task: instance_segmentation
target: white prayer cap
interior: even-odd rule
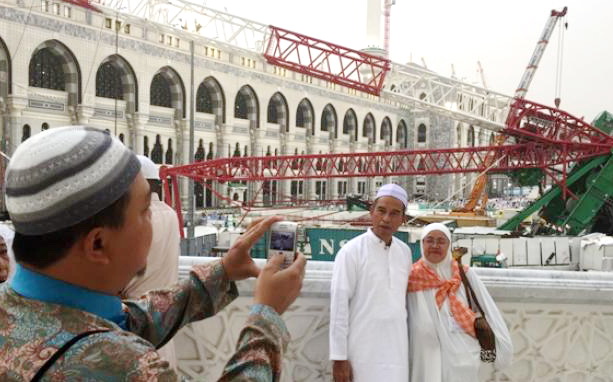
[[[376,195],[375,200],[381,197],[386,196],[390,196],[395,198],[402,202],[403,206],[406,208],[408,204],[408,197],[406,192],[403,188],[396,184],[390,183],[384,185],[380,187]]]
[[[141,170],[145,179],[160,180],[159,173],[159,169],[152,160],[145,156],[141,155],[136,155],[141,164]]]

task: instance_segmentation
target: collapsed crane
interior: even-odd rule
[[[514,99],[524,99],[538,67],[558,20],[565,16],[567,12],[567,6],[560,11],[552,10],[540,38],[537,43],[534,51],[524,72],[514,95]],[[478,176],[472,189],[468,200],[464,206],[453,210],[452,212],[457,215],[485,215],[488,196],[486,189],[488,176],[486,171]],[[506,135],[497,135],[494,142],[498,146],[502,145],[506,140]],[[515,121],[509,120],[513,113],[513,103],[506,122],[507,126]],[[479,71],[484,82],[482,67],[478,62]]]
[[[560,200],[580,200],[581,194],[567,183],[577,176],[572,164],[592,161],[586,168],[597,169],[613,145],[608,135],[567,113],[518,98],[514,100],[504,95],[415,67],[392,63],[386,59],[345,48],[293,32],[255,22],[184,0],[150,1],[94,0],[100,12],[115,15],[117,11],[182,29],[181,19],[194,22],[194,31],[188,31],[192,40],[200,35],[225,46],[262,53],[268,62],[367,93],[378,95],[405,107],[414,107],[514,137],[516,143],[496,146],[435,150],[424,150],[378,153],[355,153],[287,156],[281,157],[221,158],[163,170],[164,176],[169,176],[174,190],[178,189],[177,176],[186,176],[198,181],[260,181],[286,179],[333,178],[367,176],[434,174],[480,172],[501,172],[520,169],[538,169],[555,183]],[[449,97],[471,99],[470,108],[453,109],[446,105]],[[179,193],[175,191],[173,204],[181,217]],[[532,66],[521,83],[529,84],[536,66]],[[425,98],[421,96],[422,87],[432,90]],[[545,44],[540,44],[536,50],[544,49]],[[165,185],[169,197],[168,180]],[[521,84],[518,90],[528,88]]]

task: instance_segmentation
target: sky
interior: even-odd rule
[[[391,9],[390,57],[393,62],[426,64],[427,68],[445,76],[451,76],[453,64],[456,77],[470,83],[482,84],[476,63],[481,62],[487,88],[508,95],[513,95],[552,9],[560,10],[568,5],[567,25],[561,45],[557,26],[525,97],[530,100],[551,106],[556,95],[556,71],[561,68],[560,94],[561,102],[560,108],[578,117],[583,117],[590,122],[603,110],[613,111],[613,0],[567,0],[563,1],[541,0],[429,0],[423,1],[397,0]],[[204,5],[265,24],[270,24],[354,49],[366,48],[366,0],[204,0]],[[560,47],[562,52],[561,67],[556,64]]]

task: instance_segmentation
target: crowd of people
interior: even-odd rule
[[[260,269],[250,257],[250,248],[282,217],[274,216],[253,221],[221,259],[193,267],[188,278],[178,281],[179,231],[177,215],[160,200],[160,182],[156,167],[147,157],[137,156],[109,133],[89,127],[73,126],[49,129],[26,140],[17,148],[6,170],[5,199],[15,233],[8,241],[0,235],[0,342],[0,380],[17,381],[91,380],[104,381],[137,380],[178,380],[172,337],[186,324],[216,315],[239,295],[235,281],[256,277],[252,308],[241,331],[234,352],[223,369],[220,381],[280,381],[284,354],[291,336],[281,316],[300,294],[307,259],[298,252],[292,265],[282,270],[283,255],[274,256]],[[407,194],[399,185],[387,184],[379,188],[370,212],[372,226],[363,234],[349,241],[337,254],[333,270],[330,299],[330,354],[334,382],[389,381],[476,381],[481,362],[495,362],[498,367],[509,365],[513,352],[509,332],[496,305],[477,275],[452,258],[451,233],[442,224],[431,224],[422,231],[422,258],[413,265],[410,247],[393,235],[406,220]],[[483,344],[484,333],[492,339],[493,346]]]

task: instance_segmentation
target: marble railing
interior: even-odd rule
[[[476,270],[500,308],[511,332],[514,345],[514,359],[512,364],[504,370],[496,370],[490,365],[482,365],[481,381],[608,381],[613,373],[613,273],[510,269],[477,268]],[[332,262],[309,262],[301,295],[283,316],[292,337],[284,358],[282,381],[331,381],[331,364],[328,357],[329,292]],[[254,280],[247,280],[237,283],[241,296],[215,317],[185,327],[176,335],[178,372],[188,380],[214,381],[220,374],[225,363],[232,353],[251,304]],[[180,276],[185,278],[191,265],[216,259],[212,258],[181,257]]]

